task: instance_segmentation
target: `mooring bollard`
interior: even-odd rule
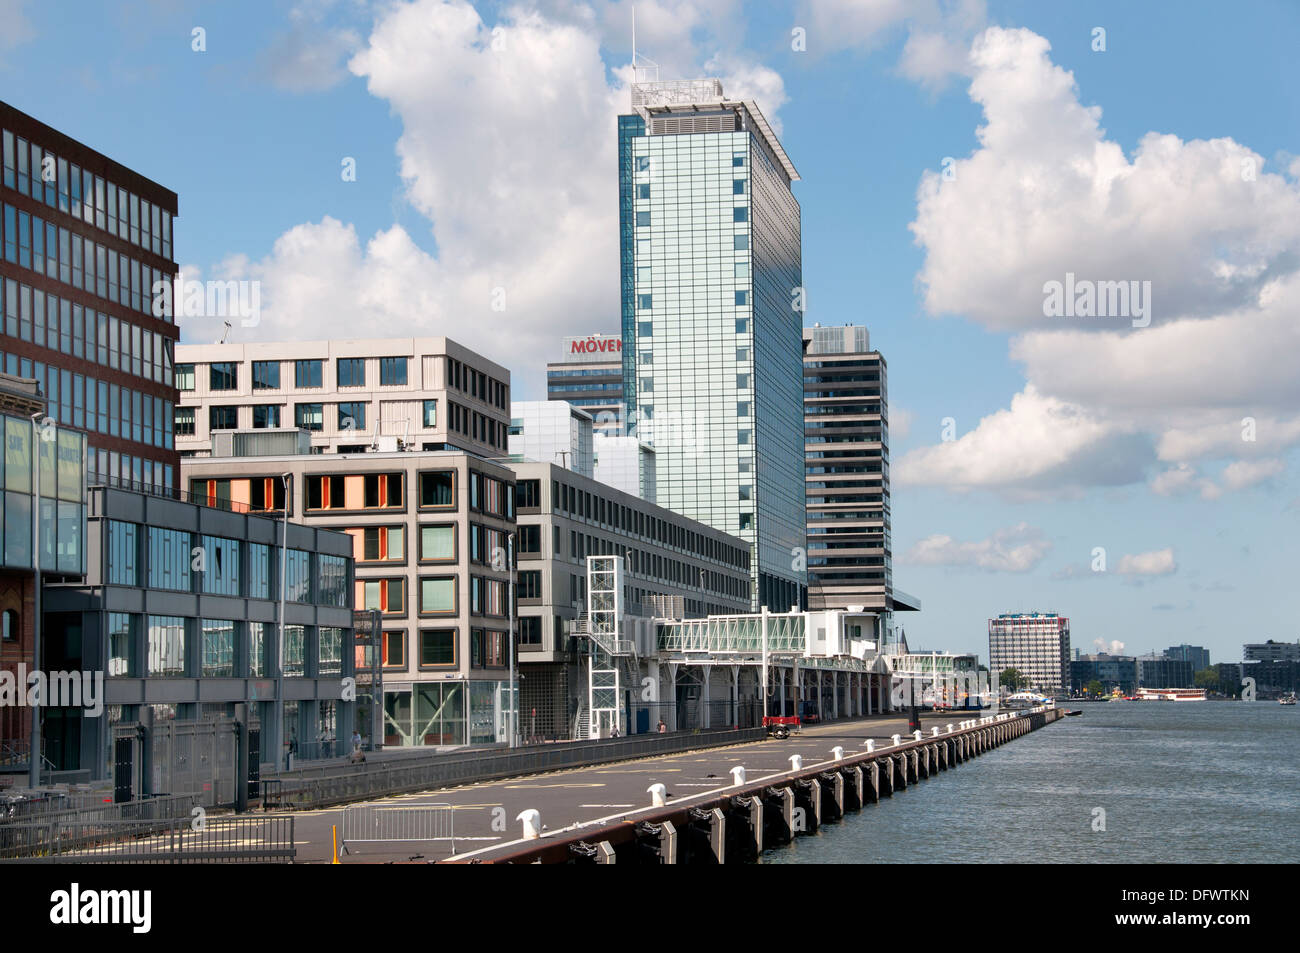
[[[954,729],[954,725],[950,723],[945,727],[947,727],[947,731],[948,733],[952,733]]]
[[[791,769],[793,772],[801,769],[803,765],[802,762],[802,756],[798,754],[790,755]]]
[[[914,740],[920,741],[922,737],[922,733],[920,730],[916,730],[913,734]]]
[[[834,746],[831,750],[833,760],[843,760],[845,755],[844,748],[841,746]]]
[[[867,739],[865,742],[866,749],[869,754],[875,751],[875,744],[874,739]]]
[[[523,830],[522,839],[538,839],[541,835],[541,831],[540,812],[535,809],[529,809],[522,812],[517,816],[516,820],[522,822]]]
[[[941,730],[938,726],[932,727],[932,737],[938,737],[941,731]],[[951,730],[951,726],[949,726],[949,730]]]
[[[901,742],[901,737],[898,733],[892,736],[892,741],[894,746],[898,746]]]
[[[662,783],[657,783],[650,786],[646,792],[651,794],[653,807],[662,807],[666,806],[666,786]]]
[[[743,785],[746,780],[746,768],[742,765],[738,765],[729,770],[733,777],[733,785],[738,786]]]

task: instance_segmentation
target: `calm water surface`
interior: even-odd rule
[[[1064,705],[1084,712],[1029,734],[905,790],[789,846],[764,854],[763,863],[819,863],[1156,862],[1163,863],[1248,862],[1291,863],[1300,858],[1300,708],[1269,703],[1219,702],[1190,703],[1114,702]],[[1104,809],[1105,831],[1094,831],[1095,807]]]

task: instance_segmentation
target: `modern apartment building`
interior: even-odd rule
[[[1167,648],[1163,653],[1167,658],[1183,660],[1191,663],[1193,672],[1202,671],[1210,667],[1210,652],[1203,647],[1181,644]]]
[[[1050,694],[1068,692],[1071,680],[1069,620],[1053,612],[1003,613],[988,622],[990,670],[994,684],[999,684],[1002,671],[1013,668],[1029,679],[1029,689]]]
[[[352,676],[351,541],[341,535],[280,520],[99,485],[89,490],[84,579],[44,587],[43,663],[46,671],[79,671],[104,674],[103,712],[71,707],[43,709],[44,755],[55,770],[87,770],[93,780],[114,776],[114,738],[163,721],[197,722],[233,716],[235,704],[252,704],[260,722],[260,760],[274,764],[299,743],[313,747],[321,736],[348,738],[354,723],[354,702],[343,698],[343,678]],[[283,656],[279,638],[282,571],[285,579]],[[174,793],[148,788],[148,777],[132,793]],[[280,567],[286,539],[288,558]],[[278,692],[283,673],[283,706]]]
[[[1138,660],[1132,656],[1116,656],[1103,653],[1092,655],[1078,655],[1071,662],[1071,690],[1077,692],[1085,691],[1091,682],[1097,681],[1102,684],[1104,692],[1108,694],[1117,689],[1124,695],[1132,695],[1138,686]]]
[[[504,742],[509,739],[509,537],[514,531],[514,474],[504,466],[458,450],[326,454],[279,452],[268,446],[271,455],[222,456],[219,448],[210,456],[183,458],[183,478],[192,498],[216,504],[226,501],[243,503],[261,512],[281,513],[287,504],[290,518],[309,526],[347,534],[355,564],[354,607],[382,611],[382,684],[385,745],[456,745]],[[366,674],[358,672],[359,696],[374,691]],[[367,711],[358,722],[368,726]]]
[[[622,337],[593,334],[581,337],[567,337],[563,339],[563,360],[547,364],[547,400],[565,401],[592,415],[596,434],[622,435],[626,423],[623,400]]]
[[[1194,677],[1195,669],[1190,661],[1171,657],[1165,654],[1153,653],[1137,657],[1136,661],[1139,687],[1148,688],[1194,688]]]
[[[1289,661],[1300,662],[1300,641],[1294,642],[1282,642],[1269,640],[1264,643],[1248,643],[1243,645],[1243,661],[1250,662],[1285,662]]]
[[[572,622],[584,619],[588,607],[587,556],[616,555],[623,558],[623,603],[631,615],[677,618],[745,612],[750,604],[749,548],[744,540],[645,501],[641,498],[552,463],[512,462],[516,480],[518,535],[518,587],[521,729],[526,737],[568,738],[580,698],[586,694],[586,675],[579,667],[567,630]]]
[[[809,606],[813,609],[856,606],[882,611],[919,609],[919,602],[893,587],[890,500],[887,374],[885,358],[870,348],[867,328],[859,326],[827,327],[816,325],[803,331],[805,479],[808,531]]]
[[[799,175],[755,102],[725,99],[720,81],[714,80],[632,84],[630,113],[618,118],[624,400],[637,435],[655,447],[657,498],[661,505],[746,540],[751,545],[752,606],[784,610],[804,604],[808,576],[800,558],[806,539],[803,475],[801,340],[803,302],[799,205],[790,188]]]
[[[309,431],[315,453],[354,453],[406,449],[463,451],[484,456],[506,456],[510,401],[510,371],[447,339],[441,337],[309,342],[185,345],[178,349],[177,377],[182,399],[176,415],[176,444],[183,456],[210,453],[215,433],[232,430],[296,428]]]
[[[177,194],[0,101],[0,137],[3,143],[3,178],[0,182],[0,305],[4,320],[0,344],[0,371],[38,381],[52,417],[61,425],[84,430],[88,440],[87,461],[91,482],[175,488],[178,476],[172,424],[177,394],[173,372],[173,351],[179,336],[170,296],[155,301],[153,289],[170,285],[176,272],[172,229],[178,206]]]

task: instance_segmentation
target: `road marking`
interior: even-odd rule
[[[592,808],[629,808],[637,806],[633,804],[582,804],[578,806],[583,809]]]
[[[560,783],[558,784],[530,784],[504,785],[509,789],[538,789],[561,788],[593,788],[607,786],[602,783]]]

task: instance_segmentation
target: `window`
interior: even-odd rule
[[[237,389],[237,362],[217,362],[210,365],[210,391],[225,391]]]
[[[736,405],[737,410],[736,412],[738,417],[747,417],[750,413],[750,402],[738,402]]]
[[[540,482],[536,480],[521,480],[516,485],[517,508],[536,508],[540,506]]]
[[[337,384],[340,388],[345,387],[361,387],[365,385],[365,360],[361,358],[338,359],[337,366]]]
[[[136,586],[140,583],[137,567],[137,524],[111,520],[109,524],[109,532],[107,562],[107,576],[109,584],[116,585]]]
[[[739,223],[748,221],[747,208],[744,206],[733,208],[733,222]]]
[[[747,234],[738,234],[733,236],[733,250],[748,250],[749,246],[749,239]]]
[[[636,214],[636,226],[650,226],[650,211],[638,211]]]
[[[317,558],[318,590],[318,601],[320,605],[341,608],[347,608],[348,563],[346,557],[323,554],[319,554]]]
[[[746,191],[746,180],[742,179],[735,179],[733,182],[733,195],[743,195]]]
[[[337,676],[342,675],[343,629],[334,627],[321,627],[318,631],[318,664],[317,675],[322,676]]]
[[[439,577],[437,578],[421,578],[419,582],[420,586],[420,614],[453,614],[457,611],[456,588],[456,577]]]
[[[738,389],[748,389],[749,385],[749,374],[738,374],[736,377],[736,385]]]
[[[423,426],[427,428],[435,428],[437,425],[437,400],[425,400],[423,403]]]
[[[737,362],[747,362],[749,359],[749,347],[737,347],[735,354],[735,358]]]
[[[652,295],[648,294],[639,294],[637,297],[637,307],[640,309],[647,310],[652,309]]]
[[[650,167],[650,156],[635,156],[635,168],[637,172],[642,172],[649,171]]]
[[[539,526],[524,525],[519,527],[519,553],[541,554],[541,534]]]
[[[288,677],[301,677],[305,675],[305,627],[301,625],[286,625],[284,629],[284,655],[283,674]]]
[[[455,506],[455,471],[436,471],[420,473],[420,500],[419,504],[421,508],[451,508]]]
[[[148,586],[154,588],[187,591],[191,591],[191,538],[189,532],[150,527],[148,537],[149,553]]]
[[[286,601],[306,603],[310,601],[312,589],[312,581],[310,569],[311,565],[310,553],[298,550],[289,549],[286,567]]]
[[[420,560],[425,562],[444,561],[452,561],[457,559],[455,525],[420,526]]]
[[[252,409],[252,426],[256,429],[272,429],[281,427],[281,407],[277,405],[254,405]]]
[[[384,667],[393,668],[406,668],[406,631],[385,631],[382,635],[382,657],[381,662]]]
[[[745,166],[746,154],[742,152],[733,153],[733,167],[739,167],[743,168]]]
[[[295,386],[301,388],[322,388],[323,374],[323,360],[297,360],[295,364]]]
[[[187,644],[185,618],[179,617],[149,615],[148,620],[147,645],[147,676],[182,676],[186,674],[186,652]]]
[[[319,431],[323,429],[323,404],[319,403],[295,404],[295,427],[311,431]]]
[[[252,386],[254,390],[265,389],[280,389],[280,362],[264,361],[253,361],[252,366]]]
[[[232,677],[234,673],[234,622],[229,620],[217,620],[203,619],[201,624],[202,636],[201,673],[203,677]]]
[[[400,562],[405,560],[405,547],[404,543],[405,529],[401,526],[367,527],[346,530],[354,539],[354,553],[359,562]]]
[[[201,549],[191,567],[199,572],[201,590],[206,593],[235,596],[240,595],[240,562],[239,541],[205,535],[200,537]]]
[[[542,597],[541,572],[536,570],[526,570],[518,573],[518,587],[517,594],[519,599],[538,599]]]
[[[238,428],[237,417],[238,406],[214,406],[210,409],[209,430],[232,430]]]
[[[135,661],[135,642],[131,614],[114,612],[108,614],[109,665],[107,673],[108,677],[137,677],[138,673]],[[13,614],[11,610],[6,610],[6,616]]]
[[[637,184],[637,199],[650,199],[650,187],[648,183]]]
[[[404,357],[380,358],[380,386],[406,386],[408,382],[408,359]]]
[[[746,290],[738,290],[734,292],[734,304],[737,306],[746,306],[749,302],[749,292]]]
[[[534,616],[521,616],[518,620],[519,625],[518,640],[520,646],[540,646],[542,642],[542,633],[541,618]]]
[[[275,630],[272,623],[249,622],[249,633],[248,672],[249,677],[266,677],[269,668],[266,657],[267,647],[272,643]]]
[[[739,530],[744,531],[749,531],[752,527],[752,514],[739,514]]]
[[[194,364],[177,364],[175,368],[175,382],[178,390],[183,391],[193,391],[195,388],[195,369]],[[116,349],[115,331],[113,340],[114,350]]]
[[[735,326],[736,333],[748,333],[749,327],[749,318],[743,318],[741,319],[736,319]]]
[[[358,608],[369,610],[376,609],[388,614],[403,614],[405,610],[405,580],[401,577],[375,580],[358,580],[356,584],[359,595]]]
[[[456,652],[457,630],[453,629],[420,630],[420,667],[448,667],[456,665]]]
[[[734,262],[734,278],[747,278],[749,273],[749,267],[747,262]]]
[[[342,431],[356,430],[361,431],[366,430],[366,418],[367,402],[342,402],[337,405],[338,415],[338,429]]]

